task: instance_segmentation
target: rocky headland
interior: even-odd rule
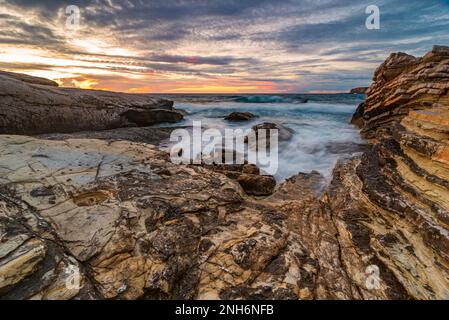
[[[169,134],[147,125],[182,119],[182,114],[168,101],[147,96],[61,88],[49,80],[6,73],[0,73],[0,222],[0,298],[9,299],[448,299],[449,293],[449,47],[436,47],[424,57],[416,58],[403,53],[393,54],[377,69],[365,103],[358,108],[353,120],[370,145],[360,156],[340,161],[329,184],[316,172],[298,174],[276,188],[267,180],[267,192],[257,193],[259,171],[252,166],[220,167],[173,165],[167,154],[154,145]]]
[[[366,94],[366,93],[369,88],[367,87],[358,87],[351,89],[349,93],[352,94]]]

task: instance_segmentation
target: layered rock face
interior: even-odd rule
[[[421,299],[449,299],[449,93],[449,47],[437,47],[420,59],[401,53],[392,55],[377,70],[365,104],[360,107],[353,120],[362,127],[362,134],[371,141],[372,148],[360,158],[339,166],[336,170],[333,184],[329,190],[331,209],[341,217],[340,224],[350,233],[362,259],[373,257],[382,261],[400,284],[409,297]]]
[[[127,94],[104,91],[86,90],[67,88],[58,88],[56,83],[50,80],[6,72],[0,72],[0,134],[26,134],[30,135],[50,133],[70,133],[88,130],[95,131],[126,127],[147,126],[164,122],[176,122],[183,119],[183,115],[173,108],[173,102],[155,98],[149,95],[141,94]]]

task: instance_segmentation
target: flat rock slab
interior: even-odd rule
[[[84,90],[72,88],[61,88],[49,85],[44,79],[1,72],[0,77],[0,134],[22,134],[31,135],[51,133],[70,133],[89,130],[95,131],[126,127],[146,126],[166,122],[176,122],[183,119],[183,114],[173,108],[173,102],[144,94],[130,94],[93,90]]]

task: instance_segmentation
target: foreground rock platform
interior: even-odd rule
[[[249,201],[237,183],[223,175],[195,166],[176,166],[170,163],[167,154],[149,145],[122,141],[115,142],[77,139],[61,141],[40,140],[28,137],[2,135],[0,139],[0,275],[0,296],[5,299],[161,299],[165,298],[196,299],[214,299],[238,296],[276,298],[297,298],[299,273],[309,254],[300,243],[290,243],[285,214],[266,206]],[[290,260],[279,270],[272,262],[280,255],[284,256],[287,252]],[[74,273],[79,279],[80,287],[70,286]],[[271,276],[264,280],[258,278],[261,273]]]

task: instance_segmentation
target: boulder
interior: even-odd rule
[[[225,120],[230,121],[249,121],[255,118],[256,117],[254,114],[247,112],[234,112],[232,113],[226,117],[225,116]]]
[[[267,148],[268,147],[270,146],[270,139],[272,131],[270,130],[277,130],[278,132],[278,140],[281,141],[286,141],[290,140],[293,136],[295,132],[293,129],[287,127],[280,124],[270,123],[264,123],[253,126],[252,129],[256,136],[256,140],[259,141],[259,135],[261,131],[261,130],[265,130]],[[249,136],[245,137],[245,143],[249,143],[249,139],[248,137]]]

